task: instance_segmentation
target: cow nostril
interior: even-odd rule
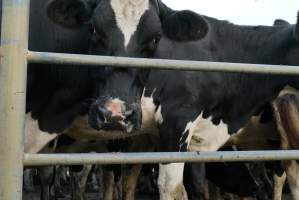
[[[113,122],[119,122],[123,120],[123,117],[121,116],[114,116],[110,118],[110,121]]]
[[[134,110],[127,110],[129,111],[125,111],[124,116],[127,117],[131,116],[134,112]]]
[[[111,111],[108,110],[104,108],[100,107],[98,109],[99,112],[98,117],[104,122],[110,120],[110,119],[112,115]]]

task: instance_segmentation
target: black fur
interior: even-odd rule
[[[179,11],[175,12],[162,21],[163,22],[162,26],[164,34],[171,39],[174,40],[184,42],[182,41],[187,41],[198,40],[204,38],[208,32],[209,29],[208,24],[202,16],[198,15],[198,14],[188,10],[183,10],[185,11]]]
[[[298,42],[299,40],[299,11],[297,17],[297,22],[295,30],[295,36]]]
[[[281,19],[277,19],[275,20],[273,25],[276,26],[281,26],[290,25],[290,23],[285,20]]]
[[[47,14],[52,20],[58,24],[62,25],[69,28],[77,28],[81,26],[85,23],[90,19],[93,12],[93,10],[97,2],[97,0],[66,0],[68,1],[62,0],[50,0],[47,6]]]

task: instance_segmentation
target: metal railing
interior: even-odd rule
[[[23,166],[38,166],[63,164],[63,165],[86,164],[158,163],[179,162],[201,162],[271,160],[299,160],[299,151],[257,151],[235,152],[209,152],[145,153],[89,154],[24,154],[24,130],[26,87],[27,61],[33,63],[46,63],[65,64],[88,65],[106,65],[122,67],[151,68],[161,69],[184,70],[216,71],[273,74],[299,74],[299,67],[289,66],[279,66],[209,62],[148,59],[120,58],[100,56],[64,54],[28,51],[29,0],[3,0],[2,19],[2,30],[1,41],[2,53],[0,71],[0,139],[1,143],[0,148],[0,200],[22,200],[22,194]]]

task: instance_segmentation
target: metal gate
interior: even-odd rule
[[[2,28],[0,57],[1,61],[0,72],[0,169],[0,200],[22,200],[22,192],[23,166],[30,166],[57,165],[92,164],[155,163],[182,162],[206,162],[229,161],[250,161],[273,160],[299,160],[299,151],[262,151],[230,152],[192,152],[170,153],[139,153],[75,154],[24,154],[24,130],[26,86],[27,62],[34,63],[48,63],[82,65],[105,65],[121,67],[149,68],[162,69],[185,70],[216,71],[271,74],[295,74],[299,75],[299,67],[289,66],[254,65],[250,64],[217,63],[209,62],[148,59],[122,58],[99,56],[64,54],[28,51],[29,0],[3,0],[2,15]]]

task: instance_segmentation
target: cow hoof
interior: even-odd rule
[[[173,199],[174,200],[188,200],[187,194],[183,184],[179,184],[173,191],[171,194],[171,195]]]

